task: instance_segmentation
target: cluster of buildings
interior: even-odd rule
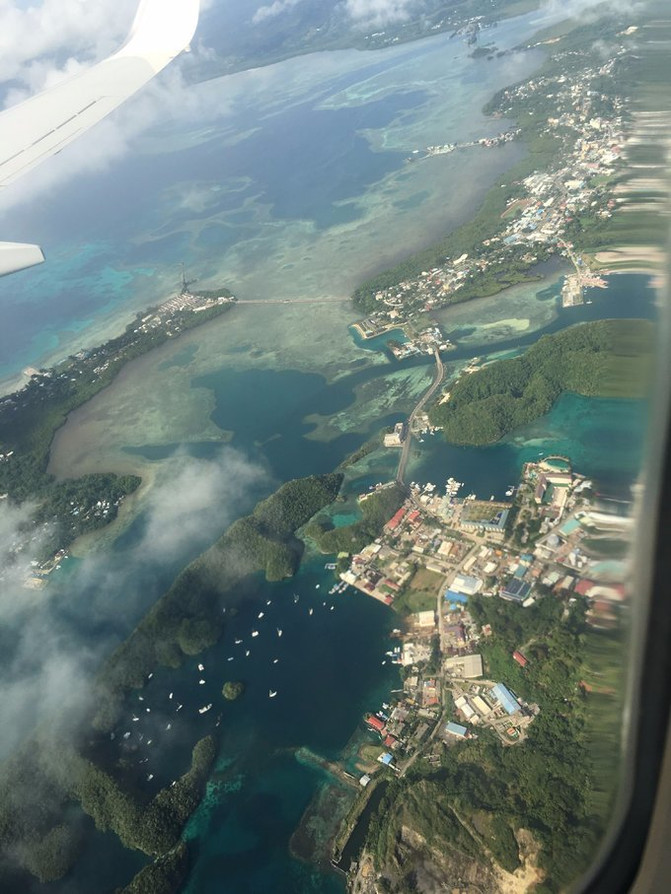
[[[612,59],[600,66],[585,65],[585,53],[564,53],[570,63],[560,75],[535,77],[501,92],[496,113],[511,118],[521,113],[538,117],[540,133],[561,141],[563,147],[547,170],[534,172],[519,182],[502,217],[500,230],[472,250],[375,294],[376,308],[364,322],[364,328],[378,334],[391,326],[399,326],[413,317],[459,300],[460,291],[509,268],[524,270],[552,255],[563,255],[573,264],[575,272],[568,278],[564,297],[566,305],[583,303],[583,287],[604,284],[592,271],[573,243],[574,223],[588,214],[591,221],[611,217],[618,200],[611,181],[622,153],[625,139],[624,99],[602,93],[604,80],[612,79],[617,57],[625,53],[625,46],[614,47]]]
[[[167,327],[167,334],[171,336],[178,333],[179,329],[174,324],[176,315],[186,312],[200,313],[213,307],[236,303],[236,298],[228,293],[215,297],[196,295],[183,288],[179,295],[172,297],[147,314],[141,317],[137,327],[132,330],[137,333],[149,332],[160,327]]]
[[[632,520],[627,508],[618,503],[616,510],[593,496],[590,480],[574,472],[567,457],[552,456],[526,463],[510,504],[457,497],[459,483],[450,478],[444,495],[433,485],[413,485],[405,505],[389,520],[380,537],[351,558],[350,568],[341,574],[342,580],[390,606],[395,604],[405,613],[405,627],[385,659],[401,666],[404,677],[403,689],[394,702],[367,716],[367,727],[381,737],[383,763],[402,772],[431,739],[448,743],[477,736],[478,729],[490,727],[505,745],[521,743],[540,708],[519,698],[505,680],[486,680],[480,643],[494,632],[488,625],[477,627],[468,609],[468,600],[476,594],[528,607],[540,599],[557,598],[563,602],[565,617],[578,599],[586,601],[586,623],[605,629],[616,627],[626,596],[620,563],[604,559],[598,549],[599,538],[627,542]],[[510,654],[511,665],[525,668],[529,662],[520,647]],[[427,607],[408,615],[406,607],[423,601]]]

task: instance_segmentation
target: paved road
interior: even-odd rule
[[[408,430],[406,438],[403,444],[401,455],[397,471],[396,482],[403,487],[406,468],[409,457],[410,448],[412,439],[412,424],[417,416],[442,383],[445,372],[444,366],[437,347],[434,351],[434,355],[436,362],[436,375],[432,384],[419,401],[411,413],[408,420]]]

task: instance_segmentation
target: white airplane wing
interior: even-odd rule
[[[60,84],[0,113],[0,190],[49,157],[59,152],[69,143],[105,117],[148,82],[188,46],[195,32],[198,21],[200,0],[141,0],[129,37],[118,51],[100,63]],[[43,262],[44,257],[39,246],[0,242],[0,276]]]

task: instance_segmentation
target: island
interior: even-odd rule
[[[225,698],[230,701],[235,701],[244,693],[245,689],[244,683],[237,681],[227,681],[222,688],[222,693]]]
[[[39,728],[0,769],[0,845],[25,870],[44,882],[62,877],[77,859],[80,831],[88,821],[153,859],[124,890],[173,892],[186,878],[189,852],[179,837],[204,790],[216,755],[218,728],[230,706],[206,704],[195,712],[190,766],[165,785],[127,759],[122,745],[156,675],[195,662],[222,635],[236,591],[258,577],[281,582],[297,572],[308,540],[331,556],[340,591],[349,588],[395,612],[394,640],[384,660],[400,668],[401,688],[360,717],[359,778],[332,769],[350,796],[329,857],[347,874],[350,890],[406,892],[422,877],[487,888],[521,879],[555,891],[587,866],[602,836],[617,789],[628,595],[605,556],[626,555],[634,516],[631,504],[598,501],[591,482],[563,455],[527,462],[504,500],[459,496],[460,483],[448,477],[443,491],[430,482],[405,484],[403,458],[396,478],[358,495],[360,519],[339,529],[330,519],[329,508],[342,492],[345,470],[376,445],[364,444],[338,471],[285,482],[185,568],[99,670],[90,709],[76,732],[56,722]],[[641,124],[625,100],[646,72],[626,42],[637,29],[617,17],[537,39],[552,50],[541,72],[523,83],[502,89],[487,110],[518,122],[503,134],[526,141],[530,154],[491,191],[473,219],[437,244],[363,283],[353,296],[362,337],[401,328],[414,346],[393,345],[396,356],[412,350],[434,354],[439,373],[424,403],[443,382],[442,352],[453,344],[425,313],[538,278],[537,264],[557,255],[573,270],[562,300],[571,308],[614,262],[607,249],[630,243],[635,228],[654,243],[651,209],[636,204],[628,215],[615,215],[619,203],[632,204],[617,186],[628,157],[624,142]],[[35,524],[53,516],[56,533],[34,575],[37,581],[81,533],[108,523],[140,480],[93,475],[75,482],[54,482],[45,467],[53,434],[70,412],[107,386],[126,362],[235,306],[230,292],[193,294],[183,293],[137,317],[121,337],[33,375],[25,388],[0,400],[0,492],[13,502],[36,500]],[[463,373],[429,412],[454,444],[490,444],[546,411],[564,390],[596,395],[613,384],[622,393],[638,363],[620,350],[622,322],[602,320],[541,340],[524,355]],[[649,323],[626,321],[632,357],[650,343]],[[389,436],[389,446],[409,445],[413,427],[402,422]],[[476,44],[479,22],[459,25],[468,44]],[[609,59],[595,57],[596,40],[613,41]],[[222,689],[224,701],[241,692],[233,680]]]
[[[494,443],[510,432],[535,420],[548,412],[562,392],[569,391],[586,396],[641,397],[647,392],[653,340],[652,324],[643,320],[603,320],[571,327],[555,335],[543,337],[520,357],[487,364],[447,385],[447,389],[430,410],[429,418],[434,427],[442,429],[447,440],[454,444],[479,446]]]

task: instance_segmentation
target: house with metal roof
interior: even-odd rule
[[[468,731],[466,727],[456,723],[452,722],[448,722],[445,726],[445,732],[456,737],[462,739],[467,737]]]
[[[497,683],[491,688],[490,693],[492,697],[503,709],[507,714],[511,715],[520,711],[520,707],[512,692],[502,683]]]
[[[527,582],[513,577],[509,582],[500,589],[499,593],[500,597],[509,601],[522,602],[528,597],[531,591],[531,585]]]

